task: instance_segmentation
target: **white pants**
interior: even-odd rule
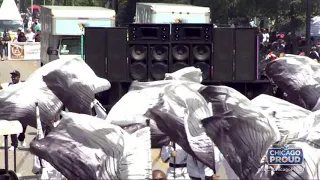
[[[218,172],[220,168],[224,168],[225,170],[225,172],[228,180],[229,179],[238,180],[239,178],[235,173],[227,161],[217,147],[216,146],[214,150],[215,152],[216,167],[216,171],[218,175],[219,176]]]
[[[175,179],[189,179],[189,176],[187,172],[187,168],[185,167],[181,168],[177,168],[169,167],[167,171],[167,179],[174,179],[174,172],[175,174]]]

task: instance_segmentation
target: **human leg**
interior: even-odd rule
[[[3,60],[3,45],[0,45],[0,52],[1,60]]]
[[[25,147],[26,146],[25,139],[25,134],[27,127],[27,126],[22,125],[23,128],[23,132],[19,134],[18,139],[20,142],[22,147]]]
[[[11,137],[11,148],[10,146],[9,150],[13,150],[15,146],[16,149],[18,146],[18,139],[16,134],[12,134]]]
[[[8,60],[8,44],[5,44],[4,47],[5,55]]]

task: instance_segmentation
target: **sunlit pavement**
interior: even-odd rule
[[[34,128],[28,127],[26,133],[26,137],[27,147],[25,148],[20,148],[20,146],[17,150],[17,161],[16,165],[17,169],[17,174],[19,174],[23,176],[27,176],[34,175],[31,171],[32,170],[33,162],[33,156],[29,151],[29,144],[34,138],[36,134],[36,130]],[[0,137],[0,168],[3,169],[5,168],[5,163],[4,165],[5,160],[4,155],[4,137]],[[9,169],[12,170],[14,169],[14,164],[13,151],[8,151],[9,153]],[[9,147],[11,143],[11,139],[9,135],[8,137],[8,143]]]

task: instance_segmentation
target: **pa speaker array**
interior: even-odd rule
[[[128,27],[129,40],[128,43],[128,60],[129,78],[132,80],[146,81],[151,80],[161,80],[165,78],[165,73],[169,73],[169,55],[170,33],[170,24],[133,24]]]
[[[171,60],[172,58],[170,72],[173,72],[188,66],[193,66],[197,67],[201,69],[203,73],[203,80],[210,80],[211,74],[211,70],[212,62],[211,64],[212,50],[212,36],[213,26],[209,24],[184,24],[178,23],[176,24],[172,24],[171,29]]]
[[[239,81],[253,81],[257,79],[257,70],[258,48],[256,35],[254,29],[250,28],[213,28],[212,24],[188,24],[178,23],[176,24],[131,24],[126,28],[94,28],[90,27],[85,30],[85,59],[89,66],[101,77],[106,78],[112,82],[129,82],[134,80],[145,81],[162,80],[166,73],[170,73],[189,66],[194,66],[202,70],[204,81],[226,82]]]

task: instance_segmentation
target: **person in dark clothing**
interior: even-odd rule
[[[5,37],[6,33],[9,33],[9,30],[7,29],[5,29],[3,33],[3,39]],[[9,36],[10,36],[10,35],[9,34]]]
[[[270,42],[272,43],[273,42],[277,40],[277,35],[276,31],[273,31],[270,36],[269,41]]]
[[[5,52],[5,56],[8,57],[8,42],[12,41],[11,40],[10,34],[9,34],[8,30],[5,30],[4,34],[3,35],[3,48]]]
[[[18,37],[18,42],[26,42],[27,40],[27,39],[24,32],[20,32],[19,36]]]
[[[258,35],[259,43],[262,44],[263,44],[263,35],[262,31],[259,31]]]
[[[0,55],[2,62],[4,60],[3,57],[4,44],[3,37],[0,37]]]
[[[25,134],[27,126],[26,126],[22,124],[23,130],[23,132],[19,134],[19,136],[15,135],[17,134],[12,134],[11,137],[11,148],[10,146],[9,150],[13,150],[18,147],[18,139],[21,143],[21,146],[24,147],[26,146],[26,144],[24,140],[25,140]],[[12,82],[7,86],[9,86],[20,83],[20,72],[16,70],[15,70],[9,74],[11,74],[11,76]]]
[[[309,56],[311,59],[315,59],[315,60],[319,61],[319,53],[317,52],[317,48],[316,47],[312,47],[311,52],[310,50]]]
[[[39,29],[36,33],[35,38],[34,36],[35,42],[40,42],[41,40],[41,32]]]

